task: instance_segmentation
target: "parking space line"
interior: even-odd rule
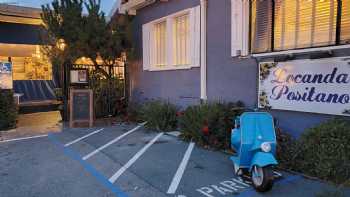
[[[17,141],[28,140],[30,139],[41,138],[49,136],[46,134],[47,135],[42,135],[27,137],[12,139],[1,141],[0,142],[1,143],[12,142]]]
[[[167,194],[175,194],[176,191],[181,180],[187,165],[191,155],[193,149],[195,145],[195,143],[191,142],[188,147],[182,160],[172,180],[171,184],[168,189]]]
[[[63,146],[67,147],[80,141],[91,136],[100,132],[105,129],[103,128],[98,130],[97,130],[86,135],[81,137],[66,144]]]
[[[104,149],[120,140],[126,136],[134,132],[146,124],[147,123],[143,123],[133,129],[123,134],[112,140],[106,144],[102,146],[95,150],[83,157],[83,160],[86,160],[98,153]]]
[[[109,182],[106,177],[105,177],[92,166],[92,165],[85,161],[81,159],[79,155],[74,151],[68,147],[66,147],[62,144],[59,141],[53,134],[49,134],[48,137],[54,145],[55,144],[58,148],[62,149],[64,154],[70,158],[75,160],[79,162],[87,172],[88,172],[93,176],[103,185],[108,188],[114,193],[116,197],[127,197],[129,196],[125,193],[119,188]]]
[[[113,183],[129,168],[132,164],[136,162],[136,160],[140,158],[147,150],[149,148],[165,133],[160,133],[154,138],[138,152],[123,166],[112,176],[109,179],[110,182]]]

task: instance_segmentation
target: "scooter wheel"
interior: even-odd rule
[[[252,169],[251,175],[252,177],[252,183],[254,188],[259,192],[266,192],[270,190],[272,188],[273,184],[273,172],[270,166],[264,167],[254,166]]]

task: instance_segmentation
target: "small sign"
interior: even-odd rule
[[[350,57],[342,57],[340,58],[332,58],[313,60],[298,60],[287,62],[263,62],[259,64],[259,74],[260,78],[259,89],[259,107],[262,108],[276,109],[307,112],[338,115],[350,116]]]
[[[70,127],[75,127],[73,126],[77,123],[88,123],[90,128],[91,127],[93,126],[93,95],[92,90],[88,89],[71,89],[70,94]]]
[[[86,69],[75,69],[70,71],[70,83],[73,84],[87,84],[88,82],[88,70]]]
[[[12,64],[8,62],[0,62],[0,89],[13,89],[13,85],[12,70]]]

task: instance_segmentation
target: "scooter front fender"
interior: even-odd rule
[[[260,167],[263,167],[271,165],[277,165],[278,163],[273,154],[271,153],[262,152],[258,152],[256,153],[255,153],[251,161],[250,169],[251,171],[252,167],[256,165]]]

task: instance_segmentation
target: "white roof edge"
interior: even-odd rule
[[[130,0],[122,5],[121,0],[116,0],[115,4],[112,9],[108,16],[110,18],[112,18],[116,13],[117,12],[121,14],[125,14],[127,12],[131,15],[136,15],[136,10],[144,7],[151,4],[156,2],[156,0]],[[162,1],[166,1],[168,0],[164,0]]]

